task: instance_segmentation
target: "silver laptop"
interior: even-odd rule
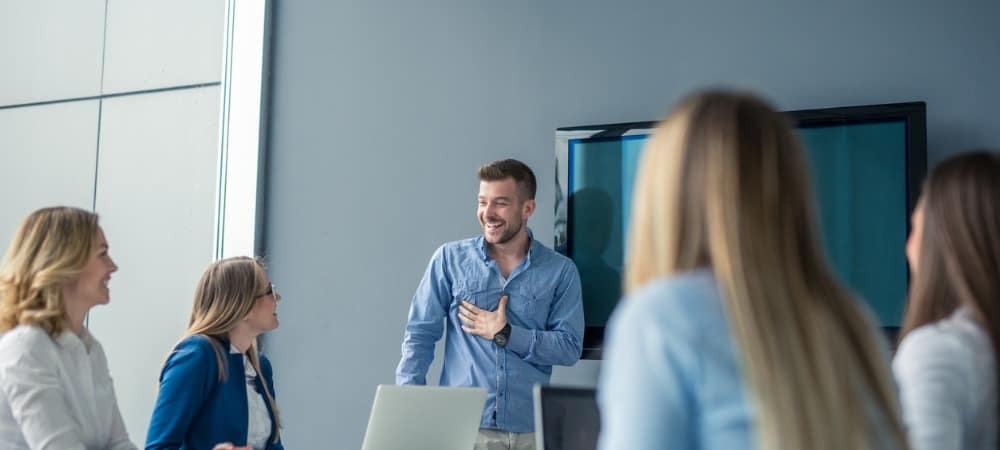
[[[600,428],[600,417],[594,388],[561,387],[544,385],[534,385],[534,407],[536,450],[596,450]]]
[[[363,444],[361,450],[473,450],[487,395],[485,388],[465,388],[451,387],[378,385]]]

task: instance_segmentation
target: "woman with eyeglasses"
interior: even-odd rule
[[[208,267],[198,283],[188,327],[183,338],[169,354],[161,372],[159,389],[146,440],[146,449],[169,449],[244,448],[256,450],[282,450],[279,414],[275,399],[271,365],[267,359],[258,353],[256,340],[259,335],[278,327],[277,304],[281,299],[270,282],[262,261],[247,257],[236,257],[217,261]]]

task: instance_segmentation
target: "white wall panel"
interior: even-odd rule
[[[221,0],[159,0],[151,1],[109,0],[104,87],[104,93],[110,93],[221,81],[225,3]]]
[[[98,101],[94,100],[7,109],[0,110],[0,197],[0,254],[5,253],[16,228],[27,214],[40,207],[56,205],[75,206],[90,210],[93,204],[95,167],[97,143]]]
[[[104,33],[105,0],[5,0],[0,3],[0,63],[0,105],[8,105],[97,95],[100,91],[101,57]]]
[[[112,256],[121,268],[111,281],[112,299],[110,305],[91,311],[90,328],[105,346],[125,422],[134,442],[143,443],[156,394],[159,371],[166,355],[184,331],[192,300],[195,282],[212,258],[218,137],[219,87],[209,87],[106,99],[103,108],[96,205],[109,241]]]

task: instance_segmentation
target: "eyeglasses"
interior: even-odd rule
[[[279,295],[273,283],[270,283],[267,291],[266,291],[255,298],[259,298],[267,296],[273,296],[276,300],[279,296]]]

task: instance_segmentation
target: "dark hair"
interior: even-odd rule
[[[1000,152],[975,151],[950,158],[939,164],[925,181],[920,201],[923,212],[923,231],[901,335],[901,339],[915,329],[948,317],[960,306],[968,307],[986,331],[992,342],[994,358],[1000,362],[1000,257],[1000,202]],[[1000,372],[988,375],[1000,380]]]
[[[993,342],[995,351],[1000,340],[1000,237],[997,233],[1000,227],[1000,153],[987,151],[975,151],[947,159],[934,169],[925,182],[921,199],[923,210],[923,234],[903,327],[903,336],[914,329],[947,317],[959,306],[964,305],[971,308],[979,315]]]
[[[514,159],[504,159],[495,161],[481,166],[478,170],[478,176],[481,181],[500,181],[509,178],[513,178],[518,187],[522,200],[534,200],[536,193],[536,178],[531,168],[522,162]]]

